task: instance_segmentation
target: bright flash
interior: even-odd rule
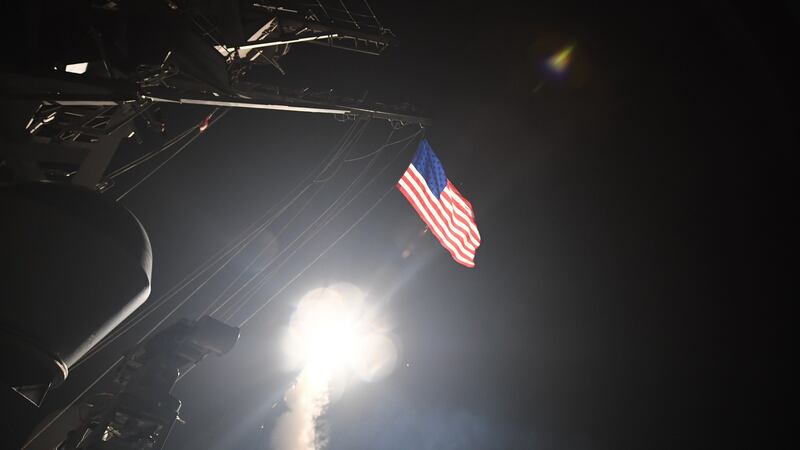
[[[291,318],[284,346],[292,367],[301,369],[292,387],[288,389],[284,397],[287,409],[278,419],[271,435],[272,446],[277,450],[318,450],[325,447],[326,438],[318,423],[326,407],[337,395],[337,390],[333,385],[343,386],[346,375],[353,374],[366,381],[373,381],[391,372],[397,360],[397,351],[395,345],[369,309],[365,307],[364,296],[357,287],[347,284],[336,284],[332,286],[313,290],[303,297]]]
[[[333,376],[343,375],[348,370],[367,382],[385,375],[392,370],[397,358],[395,346],[385,333],[385,329],[369,313],[363,301],[363,294],[352,285],[338,284],[329,287],[316,289],[308,293],[300,302],[291,319],[285,347],[286,352],[296,366],[301,366],[306,376],[321,383],[328,383]]]

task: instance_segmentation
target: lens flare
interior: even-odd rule
[[[365,304],[363,293],[352,284],[337,284],[313,290],[302,298],[291,318],[284,343],[284,349],[292,367],[300,370],[299,375],[284,397],[289,410],[279,418],[272,435],[272,443],[276,449],[316,449],[324,447],[327,440],[319,434],[318,420],[332,398],[332,383],[353,375],[364,381],[371,382],[386,376],[394,369],[397,359],[397,350],[393,341],[387,336],[385,327],[380,324]]]
[[[394,368],[396,364],[398,355],[395,345],[385,334],[374,332],[362,336],[357,342],[356,352],[354,353],[354,357],[349,360],[349,365],[354,374],[364,381],[371,382],[384,377],[390,373]]]
[[[547,67],[558,74],[563,74],[568,68],[572,58],[572,54],[575,48],[575,45],[568,45],[561,49],[547,60]]]

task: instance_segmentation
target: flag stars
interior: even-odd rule
[[[402,178],[398,181],[397,186],[437,239],[450,253],[455,261],[467,267],[474,267],[475,253],[480,244],[480,238],[471,205],[448,180],[439,160],[426,140],[421,139],[417,152]]]

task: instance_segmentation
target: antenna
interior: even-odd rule
[[[394,34],[380,24],[369,4],[363,12],[341,3],[337,6],[291,2],[256,2],[235,8],[209,8],[200,3],[174,0],[167,2],[138,2],[121,6],[114,2],[95,2],[92,7],[102,9],[102,20],[91,17],[88,32],[93,38],[83,43],[88,47],[71,49],[67,66],[60,63],[68,57],[45,47],[40,48],[43,59],[52,61],[53,70],[21,65],[7,69],[0,76],[0,94],[21,107],[29,104],[27,125],[17,138],[3,143],[0,162],[13,172],[13,179],[61,181],[103,191],[110,186],[104,175],[120,143],[127,138],[139,138],[138,128],[143,124],[163,133],[165,125],[160,115],[160,105],[203,105],[221,108],[259,109],[332,115],[339,119],[373,118],[409,124],[430,125],[430,120],[408,105],[394,107],[332,94],[333,90],[317,92],[268,85],[247,79],[254,66],[269,66],[285,74],[281,59],[296,45],[315,45],[378,56],[397,41]],[[85,60],[73,61],[83,53]]]

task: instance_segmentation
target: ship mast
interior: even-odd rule
[[[380,23],[367,3],[367,10],[359,12],[339,3],[344,9],[293,2],[255,2],[244,7],[218,8],[210,2],[151,1],[101,3],[95,5],[104,21],[90,27],[94,47],[83,52],[95,56],[81,64],[74,55],[64,65],[53,70],[22,66],[5,69],[0,76],[0,87],[4,99],[21,107],[29,106],[33,110],[23,134],[6,140],[0,159],[13,170],[15,179],[63,181],[103,191],[107,186],[104,175],[120,143],[127,137],[135,136],[141,123],[163,131],[165,126],[158,113],[160,105],[203,105],[220,108],[260,109],[333,115],[341,119],[374,118],[402,124],[430,125],[430,121],[409,105],[394,107],[333,94],[333,90],[293,89],[250,81],[247,76],[255,66],[270,66],[285,74],[281,59],[295,45],[313,45],[377,56],[396,43],[394,34]],[[125,24],[127,47],[121,49],[119,31],[107,24]]]

